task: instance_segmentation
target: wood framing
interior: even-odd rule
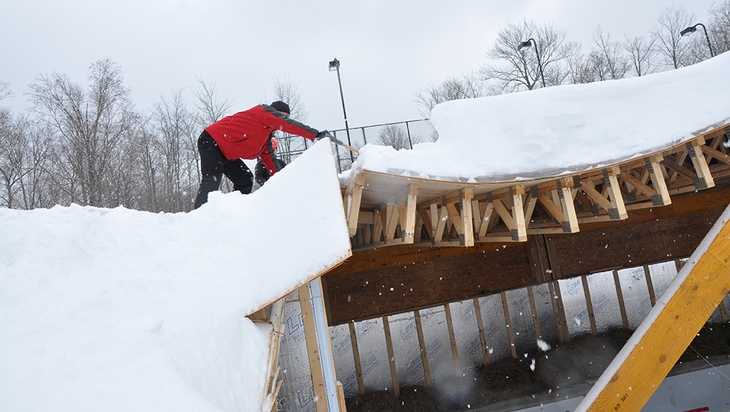
[[[483,242],[526,242],[530,235],[576,233],[584,226],[598,222],[626,220],[635,210],[671,205],[673,196],[714,187],[716,179],[730,176],[730,159],[724,125],[669,148],[606,166],[554,177],[512,181],[466,183],[457,181],[442,181],[365,171],[358,173],[343,190],[349,232],[355,249],[412,244],[453,247],[466,247]]]

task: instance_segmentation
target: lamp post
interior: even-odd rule
[[[681,36],[685,36],[695,32],[697,26],[702,26],[702,27],[704,31],[707,42],[710,52],[711,57],[714,57],[714,52],[712,48],[710,40],[705,25],[701,23],[698,23],[693,26],[688,27],[682,30],[680,33]]]
[[[336,58],[329,62],[329,71],[336,71],[337,75],[340,93],[342,105],[344,119],[348,145],[352,145],[350,137],[349,127],[346,113],[345,104],[341,81],[339,67],[340,69],[340,61]],[[352,162],[354,162],[354,158],[351,150],[350,152],[350,157]]]
[[[532,37],[526,41],[522,42],[518,48],[519,51],[521,52],[530,47],[534,43],[541,77],[542,83],[543,88],[546,87],[545,82],[542,65],[536,41]]]

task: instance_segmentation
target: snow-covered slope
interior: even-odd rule
[[[333,156],[328,140],[315,145],[253,195],[212,193],[208,204],[188,214],[155,214],[124,209],[102,209],[76,206],[28,211],[0,209],[0,411],[237,411],[258,409],[263,384],[270,328],[254,324],[244,316],[345,259],[351,252]]]
[[[435,107],[432,114],[432,122],[441,137],[437,142],[416,145],[413,150],[397,151],[389,147],[369,145],[363,147],[352,171],[366,170],[435,179],[485,181],[511,180],[517,177],[530,178],[547,177],[612,163],[671,146],[708,130],[730,122],[730,100],[724,91],[730,90],[730,52],[692,66],[642,77],[575,85],[567,85],[504,95],[446,102]]]

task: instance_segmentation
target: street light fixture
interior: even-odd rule
[[[715,57],[711,44],[706,28],[703,23],[698,23],[693,26],[688,27],[684,29],[680,32],[680,35],[684,37],[695,32],[697,26],[702,26],[702,27],[704,31],[707,42],[710,52],[711,57]]]
[[[526,49],[531,47],[532,44],[534,44],[538,62],[542,83],[543,88],[546,87],[545,82],[542,65],[536,41],[532,37],[526,41],[522,42],[518,48],[519,51],[522,52]]]
[[[336,71],[337,75],[340,93],[342,105],[344,119],[348,145],[352,146],[350,135],[348,121],[346,113],[345,104],[341,81],[339,67],[340,69],[340,61],[336,58],[329,62],[329,71]],[[352,151],[350,151],[350,157],[352,162],[354,162],[354,159]]]

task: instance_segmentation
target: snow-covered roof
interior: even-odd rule
[[[333,154],[327,141],[315,145],[255,193],[249,195],[212,193],[207,204],[191,213],[157,214],[120,208],[108,209],[74,206],[26,211],[0,209],[0,411],[149,411],[162,410],[191,411],[258,410],[262,395],[271,326],[251,323],[245,316],[341,262],[351,254]]]
[[[598,167],[663,149],[730,122],[730,100],[724,91],[730,90],[730,52],[695,65],[646,76],[585,84],[567,85],[503,95],[446,102],[435,107],[431,119],[440,136],[437,142],[417,144],[413,150],[395,150],[390,147],[367,145],[363,147],[350,175],[365,170],[430,179],[481,182],[548,177]]]

